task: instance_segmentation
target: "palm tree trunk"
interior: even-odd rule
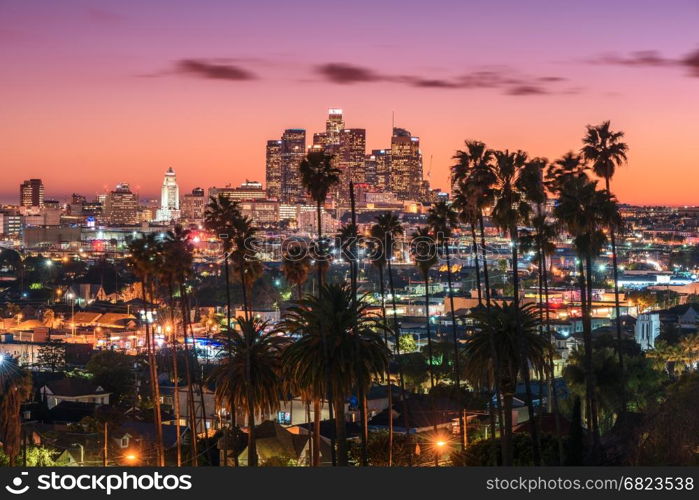
[[[180,430],[179,386],[178,363],[177,357],[178,353],[177,348],[177,332],[174,309],[174,297],[172,281],[168,280],[168,288],[170,303],[170,317],[172,332],[173,370],[174,393],[173,394],[176,437],[177,466],[181,468],[182,462],[182,450]]]
[[[344,404],[346,398],[342,396],[338,395],[335,400],[335,408],[336,412],[335,423],[335,429],[337,445],[337,466],[348,466],[348,452],[346,434],[346,424]]]
[[[248,421],[248,467],[256,467],[258,464],[258,458],[256,449],[255,428],[255,417],[254,398],[249,388],[248,390],[247,396],[247,400],[248,409],[247,407]]]
[[[592,311],[592,258],[589,254],[586,259],[587,283],[587,299],[588,303],[587,314],[587,318],[588,328],[590,332],[590,373],[593,380],[593,388],[596,384],[595,376],[592,370],[593,366],[592,359],[591,315]],[[590,406],[592,426],[593,446],[593,458],[596,463],[600,449],[600,441],[599,418],[596,392],[593,391]]]
[[[623,378],[625,378],[624,363],[622,352],[622,339],[621,316],[618,281],[618,265],[615,228],[610,224],[609,229],[610,240],[612,248],[612,260],[614,288],[616,323],[617,345],[616,349],[621,373]],[[610,184],[610,176],[605,176],[606,191],[611,195]],[[622,410],[625,411],[627,404],[625,390],[622,393]]]
[[[475,227],[472,222],[470,225],[472,240],[472,245],[476,275],[477,290],[478,304],[481,305],[482,303],[482,290],[481,281],[479,260],[478,251],[478,243],[477,243]]]
[[[231,324],[232,319],[231,314],[230,282],[229,269],[228,254],[227,250],[224,254],[224,267],[226,296],[226,314],[227,320],[226,329],[226,333],[228,349],[228,360],[231,361],[232,357]],[[236,428],[236,410],[234,404],[232,394],[230,400],[230,419],[231,433],[233,434]],[[234,466],[239,466],[237,453],[234,450],[233,454],[234,458]],[[227,466],[228,459],[227,454],[224,457],[224,466]]]
[[[513,420],[512,415],[513,393],[508,390],[503,395],[503,407],[505,433],[501,437],[501,441],[504,443],[503,448],[503,466],[512,466],[513,462],[512,434]]]
[[[501,363],[496,349],[494,336],[490,336],[490,345],[491,355],[494,361],[494,381],[495,395],[497,403],[497,410],[499,427],[501,436],[504,434],[504,413],[501,390],[502,370]],[[481,246],[481,251],[483,262],[483,273],[485,293],[486,308],[490,310],[491,300],[491,293],[489,279],[485,238],[483,213],[479,211],[479,223]],[[505,456],[505,442],[501,439],[502,456]]]
[[[459,400],[461,400],[460,379],[460,366],[455,314],[451,270],[451,266],[449,246],[449,242],[447,239],[444,244],[447,266],[448,289],[451,313],[452,329],[452,339],[454,343],[454,378],[456,390]],[[465,436],[465,424],[463,415],[463,411],[459,411],[460,437],[460,444],[461,450],[464,450],[466,445]]]
[[[585,414],[588,433],[591,439],[593,432],[592,415],[592,400],[594,397],[594,382],[592,362],[591,329],[588,317],[587,289],[583,261],[585,257],[581,255],[579,258],[579,262],[578,266],[581,308],[583,327],[584,356],[586,397]]]
[[[151,384],[151,391],[154,407],[154,422],[156,434],[157,458],[157,462],[160,467],[164,466],[164,452],[161,415],[160,410],[160,399],[156,360],[154,352],[155,348],[154,336],[148,321],[148,314],[150,311],[146,290],[149,289],[152,300],[153,295],[145,276],[142,283],[142,297],[144,304],[147,353],[149,362],[149,369]]]
[[[320,436],[321,412],[320,399],[316,397],[313,401],[314,411],[313,440],[313,467],[320,467]]]
[[[388,458],[388,466],[391,467],[393,463],[393,452],[394,430],[392,414],[393,408],[393,395],[389,362],[386,370],[387,388],[388,392],[387,396],[388,400],[388,419],[389,433],[388,437],[389,441]],[[385,302],[385,287],[383,271],[383,265],[378,265],[380,284],[381,304],[384,333],[384,341],[387,347],[388,345],[388,331]]]
[[[516,323],[519,348],[521,369],[525,387],[526,400],[529,414],[529,428],[533,446],[533,460],[535,465],[541,465],[541,452],[539,435],[536,423],[530,377],[529,365],[527,355],[527,348],[519,319]],[[520,310],[519,291],[518,256],[518,249],[517,228],[515,226],[510,229],[510,235],[512,247],[512,256],[513,278],[514,297],[513,298],[516,312],[518,316]]]
[[[548,274],[546,264],[546,256],[543,254],[543,272],[542,279],[544,288],[545,310],[546,327],[549,338],[549,344],[552,348],[549,352],[549,377],[552,383],[549,395],[553,402],[553,408],[555,424],[558,453],[559,466],[564,464],[564,449],[561,428],[559,403],[555,381],[555,370],[553,354],[554,344],[554,335],[550,320],[549,301]]]
[[[392,249],[387,249],[387,258],[389,285],[392,299],[395,345],[395,352],[396,356],[400,356],[400,347],[399,343],[400,335],[400,325],[398,321],[395,290],[393,278],[391,259],[392,253]],[[398,365],[401,407],[402,415],[405,431],[409,442],[410,432],[407,411],[407,405],[403,372],[402,366]],[[412,466],[413,455],[412,450],[409,454],[409,466]],[[390,410],[389,417],[390,419]]]
[[[322,338],[322,345],[325,368],[326,389],[327,393],[325,396],[327,401],[330,421],[334,419],[333,404],[332,387],[330,381],[330,369],[328,348],[324,329],[320,329],[323,333]],[[318,251],[320,252],[322,248],[322,212],[321,201],[318,199],[316,208],[317,214],[318,244]],[[323,282],[322,261],[325,257],[324,255],[318,255],[317,265],[318,285],[318,296],[322,293]],[[336,447],[335,438],[331,438],[331,457],[332,465],[336,466]]]
[[[191,373],[189,349],[187,338],[188,336],[187,322],[188,314],[186,302],[185,303],[184,286],[180,282],[180,303],[183,320],[183,339],[185,358],[185,378],[187,385],[187,399],[189,418],[191,445],[191,456],[192,466],[198,466],[198,452],[196,410],[194,401],[193,382],[193,378]]]
[[[429,308],[429,275],[425,274],[424,276],[425,282],[425,309],[426,329],[428,348],[428,369],[430,380],[430,389],[434,389],[435,383],[433,364],[433,347],[431,335],[430,317]]]

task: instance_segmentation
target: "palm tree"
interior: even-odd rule
[[[502,436],[503,445],[503,465],[512,465],[513,454],[512,443],[512,403],[517,383],[517,379],[523,365],[531,366],[535,370],[544,368],[546,361],[547,351],[550,346],[543,337],[538,334],[538,318],[532,303],[520,307],[510,302],[502,305],[493,304],[490,309],[479,309],[473,312],[472,316],[477,326],[476,330],[466,343],[464,355],[467,360],[466,371],[468,378],[477,386],[488,385],[489,377],[495,370],[495,361],[491,353],[491,337],[495,338],[498,359],[500,363],[500,386],[503,394],[504,432]],[[522,352],[521,345],[525,345],[526,349]],[[521,342],[523,336],[525,341]]]
[[[255,281],[263,274],[263,267],[255,252],[256,242],[256,234],[257,230],[252,224],[252,220],[248,217],[238,213],[233,220],[235,231],[232,239],[234,244],[230,257],[233,276],[240,281],[243,297],[244,312],[246,319],[249,319],[251,310],[250,299]]]
[[[479,211],[477,204],[477,199],[472,186],[463,181],[459,185],[455,186],[452,191],[453,205],[461,222],[468,225],[471,233],[473,258],[475,270],[478,304],[482,305],[482,299],[483,293],[481,283],[481,276],[478,252],[478,243],[476,233],[476,227],[478,223]]]
[[[132,240],[129,244],[129,253],[128,262],[141,282],[142,298],[145,312],[144,316],[145,332],[151,387],[151,392],[154,408],[154,422],[156,434],[158,461],[158,466],[165,466],[165,455],[163,441],[162,423],[157,363],[155,355],[155,345],[154,332],[151,332],[149,320],[149,304],[153,303],[155,299],[154,295],[155,283],[158,272],[162,267],[163,245],[162,238],[154,232]]]
[[[229,198],[219,194],[217,198],[211,197],[204,214],[204,223],[206,228],[214,233],[221,239],[224,265],[224,274],[226,293],[226,300],[227,324],[226,331],[230,335],[232,318],[231,311],[229,267],[229,261],[230,253],[233,247],[233,237],[236,233],[234,222],[240,215],[240,211],[237,203]]]
[[[333,165],[333,156],[319,151],[309,152],[299,165],[299,170],[301,177],[301,182],[312,200],[316,202],[317,230],[317,241],[315,246],[318,288],[319,295],[324,281],[324,276],[328,262],[327,249],[323,239],[322,226],[322,206],[325,202],[328,194],[333,187],[340,183],[341,177],[341,171]],[[330,392],[327,397],[330,418],[333,419],[333,396]],[[334,439],[331,443],[332,460],[334,466],[336,461]],[[326,359],[325,365],[326,377],[330,378],[330,366]],[[323,335],[324,350],[328,350],[325,340],[324,332]],[[328,390],[332,390],[332,385],[328,382],[326,386]]]
[[[31,397],[31,376],[19,367],[18,360],[0,353],[0,440],[3,446],[3,450],[8,457],[10,466],[14,466],[20,449],[22,431],[21,420],[21,404]]]
[[[436,238],[436,242],[443,252],[446,258],[448,291],[452,328],[452,335],[454,354],[454,380],[457,394],[460,394],[460,382],[459,351],[456,324],[456,318],[454,305],[450,251],[449,245],[453,230],[457,225],[457,216],[453,208],[444,201],[441,201],[433,205],[429,212],[427,220],[428,224]],[[465,425],[463,416],[463,412],[459,412],[460,434],[460,443],[462,451],[465,447]]]
[[[531,220],[534,234],[521,239],[522,251],[532,251],[537,264],[539,283],[539,305],[540,327],[545,324],[548,341],[553,346],[553,332],[550,321],[547,264],[547,260],[555,251],[554,239],[557,235],[556,228],[548,222],[545,210],[545,205],[547,200],[546,185],[544,181],[544,174],[547,170],[548,162],[545,158],[534,158],[526,164],[520,176],[520,187],[526,199],[536,207],[536,214]],[[547,372],[549,411],[553,410],[555,422],[559,459],[559,464],[563,464],[563,445],[558,407],[558,399],[555,388],[554,377],[553,348],[549,352]]]
[[[257,319],[247,319],[238,316],[237,320],[240,330],[230,337],[231,345],[226,345],[229,340],[225,335],[221,340],[224,345],[224,352],[233,354],[229,357],[224,357],[212,375],[216,387],[215,396],[217,403],[233,412],[238,406],[246,409],[248,424],[248,465],[253,467],[258,465],[255,435],[255,416],[269,414],[278,410],[281,385],[281,356],[286,340],[268,328],[268,324]]]
[[[325,260],[325,254],[322,241],[322,207],[331,189],[339,183],[341,174],[340,170],[333,165],[333,156],[322,152],[309,152],[299,165],[302,183],[312,200],[316,203],[318,246],[319,254],[315,257],[318,262],[317,268],[319,289],[323,283],[323,274],[321,261]]]
[[[372,226],[370,232],[375,244],[379,246],[379,253],[378,262],[382,271],[384,262],[386,264],[389,284],[389,290],[391,294],[394,340],[394,356],[400,356],[400,326],[397,316],[397,308],[392,265],[396,239],[403,235],[403,228],[397,216],[389,212],[376,216],[376,224]],[[398,369],[401,405],[404,427],[408,430],[408,423],[407,408],[403,369],[399,362]],[[393,421],[389,418],[389,443],[393,443]],[[384,286],[383,279],[381,279],[382,301],[384,301]],[[390,374],[389,377],[389,397],[392,398],[391,391]]]
[[[346,437],[345,402],[356,386],[362,387],[364,391],[368,390],[372,378],[384,373],[387,368],[389,352],[380,333],[383,328],[380,318],[368,314],[369,304],[364,296],[354,299],[351,287],[343,284],[329,284],[322,287],[318,296],[308,296],[290,307],[279,327],[280,331],[301,336],[299,340],[288,346],[283,355],[282,362],[290,377],[300,387],[304,387],[318,398],[329,393],[334,395],[336,412],[337,462],[339,466],[348,466],[348,451]],[[332,368],[329,379],[325,376],[324,363],[328,361]]]
[[[603,229],[611,224],[618,225],[620,221],[616,200],[606,191],[597,190],[597,183],[584,176],[571,177],[561,184],[558,201],[553,213],[568,233],[572,236],[578,259],[579,281],[583,319],[583,329],[585,360],[585,368],[588,375],[586,382],[588,427],[591,431],[593,441],[592,452],[595,456],[599,450],[599,431],[597,411],[597,403],[594,390],[595,382],[592,366],[591,311],[592,272],[592,259],[599,254],[606,241],[606,236]]]
[[[525,197],[522,189],[523,177],[527,160],[527,154],[521,151],[513,152],[506,150],[494,152],[495,161],[494,172],[496,178],[495,191],[496,200],[492,213],[492,220],[498,228],[509,234],[512,257],[513,285],[513,305],[517,311],[520,305],[519,288],[518,253],[519,240],[518,225],[528,222],[530,216],[531,208]],[[541,452],[538,431],[534,418],[534,410],[530,379],[530,367],[524,363],[521,367],[530,419],[529,429],[534,445],[534,463],[538,466],[541,462]],[[520,339],[522,354],[527,349],[525,336],[521,335]],[[523,354],[519,360],[526,363],[526,358]]]
[[[425,283],[425,322],[428,346],[428,367],[430,378],[430,389],[434,388],[435,384],[435,379],[433,367],[434,356],[432,338],[431,333],[429,293],[430,278],[429,276],[430,270],[438,263],[437,250],[434,239],[427,228],[418,228],[414,234],[411,243],[411,251],[416,265]]]
[[[596,126],[588,125],[581,152],[583,158],[590,163],[594,173],[605,180],[606,190],[611,193],[610,182],[615,172],[616,167],[623,165],[627,160],[628,145],[623,140],[624,132],[613,132],[610,128],[610,121],[606,121]],[[609,225],[608,229],[612,248],[612,261],[614,285],[617,341],[617,354],[620,367],[623,374],[623,358],[621,348],[622,337],[621,326],[621,314],[618,283],[618,267],[615,231],[614,225]]]
[[[294,241],[284,247],[282,262],[282,272],[287,282],[296,287],[297,299],[301,299],[303,295],[303,285],[307,280],[312,266],[311,262],[311,258],[306,244],[299,241]]]

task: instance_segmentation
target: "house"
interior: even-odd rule
[[[40,390],[41,397],[46,403],[49,409],[53,408],[63,401],[85,403],[90,403],[98,405],[109,405],[110,393],[106,392],[102,387],[88,380],[77,378],[63,378],[65,379],[47,382]]]
[[[256,444],[258,459],[260,464],[273,460],[291,464],[308,465],[311,460],[311,434],[302,430],[297,433],[292,432],[275,422],[268,420],[255,427]],[[321,465],[331,465],[331,460],[330,444],[327,438],[321,438],[320,453],[320,459]],[[247,446],[238,455],[239,464],[243,466],[248,465],[248,454]],[[232,463],[232,459],[228,458],[228,463]]]

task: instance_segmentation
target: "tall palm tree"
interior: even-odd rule
[[[281,385],[281,355],[287,340],[283,337],[279,336],[269,328],[268,324],[256,318],[250,320],[240,316],[237,320],[240,330],[231,336],[231,346],[226,345],[229,337],[224,336],[221,340],[224,345],[224,352],[232,352],[232,357],[224,357],[212,375],[216,387],[215,396],[218,404],[233,411],[238,407],[246,408],[248,423],[248,465],[253,467],[258,465],[255,432],[255,416],[269,414],[278,410]]]
[[[588,125],[586,134],[583,140],[583,146],[581,150],[582,157],[589,162],[594,173],[605,180],[606,190],[611,193],[610,182],[615,172],[616,168],[622,166],[627,160],[628,145],[623,141],[624,133],[620,131],[616,132],[611,130],[610,120],[595,126]],[[622,340],[621,323],[621,314],[618,283],[618,266],[615,229],[614,225],[610,225],[608,229],[612,250],[612,260],[615,302],[617,345],[616,350],[620,367],[623,374],[623,359],[621,345]]]
[[[299,170],[301,177],[301,182],[312,200],[316,202],[317,232],[317,240],[315,246],[318,289],[319,295],[324,282],[324,277],[328,262],[328,255],[326,244],[323,239],[322,224],[322,207],[330,190],[339,184],[341,179],[341,171],[333,165],[333,156],[321,151],[309,152],[299,165]],[[333,419],[333,396],[330,392],[327,396],[329,413],[330,418]],[[334,440],[331,440],[331,449],[333,466],[336,462],[336,452]],[[324,365],[326,377],[330,378],[330,366],[326,358]],[[322,334],[324,349],[327,353],[329,348],[326,344],[324,333]],[[328,390],[332,391],[332,385],[328,382],[326,386]]]
[[[243,297],[244,314],[247,320],[250,318],[251,305],[250,301],[254,284],[259,279],[263,273],[263,266],[256,254],[256,238],[257,228],[254,227],[250,218],[239,213],[234,218],[233,223],[235,230],[233,237],[233,248],[230,253],[231,269],[232,273],[236,280],[240,281]]]
[[[370,229],[371,236],[379,247],[381,257],[379,263],[385,261],[392,305],[392,316],[393,322],[392,329],[394,336],[393,340],[395,356],[400,356],[400,325],[397,315],[397,306],[392,265],[396,244],[396,240],[404,234],[403,228],[398,217],[390,212],[386,212],[376,217],[376,223]],[[400,399],[404,426],[407,433],[408,425],[407,406],[403,368],[399,362],[398,372],[400,391]],[[389,442],[393,446],[393,421],[389,418]],[[391,397],[390,375],[389,378],[389,397]],[[383,280],[382,284],[382,298],[383,296]],[[412,461],[412,454],[410,460]]]
[[[319,289],[323,283],[323,276],[322,267],[320,262],[324,260],[325,254],[323,247],[322,218],[322,207],[331,189],[340,183],[341,175],[341,171],[333,165],[333,156],[325,153],[326,152],[309,152],[305,158],[300,163],[299,168],[302,184],[311,198],[316,204],[318,247],[319,254],[316,259],[318,262],[317,268]]]
[[[512,403],[521,367],[526,364],[534,369],[542,369],[546,362],[546,354],[549,346],[545,339],[538,334],[538,319],[533,303],[520,307],[511,302],[502,305],[494,304],[488,309],[478,309],[472,315],[477,327],[472,336],[467,340],[463,356],[469,361],[466,366],[467,377],[476,385],[488,384],[488,374],[494,372],[495,363],[491,353],[490,338],[494,336],[500,367],[500,386],[503,393],[503,407],[505,421],[504,432],[501,438],[503,442],[503,465],[512,465],[513,456],[512,439]],[[525,342],[521,342],[521,336],[525,336]],[[526,346],[525,350],[520,349],[522,344]]]
[[[5,355],[0,352],[0,440],[2,444],[4,453],[9,457],[9,466],[14,466],[20,451],[22,430],[21,423],[21,404],[31,397],[32,377],[19,367],[17,359]]]
[[[597,183],[584,176],[570,178],[561,185],[558,202],[554,210],[554,214],[561,224],[572,237],[578,258],[578,269],[583,321],[583,327],[585,366],[588,376],[586,382],[587,406],[587,419],[593,442],[591,449],[594,459],[599,451],[599,431],[596,396],[594,391],[595,383],[592,367],[591,308],[592,274],[592,259],[600,253],[606,241],[606,235],[603,229],[613,224],[617,227],[620,223],[616,201],[606,190],[597,190]]]
[[[436,243],[442,250],[445,256],[447,268],[447,273],[448,295],[450,306],[452,337],[454,353],[454,364],[453,369],[455,386],[457,394],[460,394],[460,388],[459,345],[457,336],[456,317],[454,305],[451,263],[450,252],[450,242],[453,234],[453,230],[457,225],[457,214],[449,204],[442,200],[434,205],[429,211],[427,222],[433,234],[436,238]],[[460,444],[462,451],[465,447],[465,427],[463,411],[459,411],[460,435]]]
[[[418,228],[413,235],[411,242],[411,251],[415,264],[419,271],[425,283],[425,324],[427,336],[428,356],[428,368],[430,379],[430,389],[434,388],[435,384],[435,379],[433,365],[434,357],[432,337],[431,333],[430,302],[429,303],[430,271],[438,262],[437,249],[434,238],[427,228]]]
[[[527,160],[527,154],[521,151],[511,152],[506,150],[494,152],[495,161],[494,172],[496,178],[495,189],[495,203],[492,213],[492,220],[498,228],[509,234],[512,257],[513,287],[513,305],[517,311],[520,305],[519,287],[518,254],[519,240],[518,225],[528,222],[530,216],[531,208],[523,193],[522,187],[523,177]],[[521,367],[530,419],[529,429],[534,445],[534,464],[541,464],[541,452],[538,431],[534,417],[535,416],[530,378],[530,367],[523,363]],[[523,352],[527,349],[525,335],[520,335],[520,348]],[[527,358],[522,355],[519,359],[525,364]]]
[[[336,412],[337,462],[341,466],[348,466],[348,450],[346,438],[345,402],[355,386],[361,386],[367,391],[372,378],[385,372],[388,361],[389,351],[381,336],[382,324],[379,318],[368,313],[369,304],[364,296],[354,299],[351,287],[343,284],[329,284],[322,287],[318,297],[308,296],[290,307],[279,327],[280,331],[300,335],[300,339],[288,346],[282,357],[283,366],[288,370],[288,376],[296,381],[299,386],[307,388],[318,396],[329,393],[334,395]],[[328,360],[332,367],[329,378],[325,377],[323,360]],[[325,384],[332,386],[329,391]]]
[[[476,194],[470,184],[462,181],[452,189],[453,206],[457,213],[459,220],[470,227],[473,257],[475,270],[478,304],[482,306],[483,300],[483,292],[481,282],[481,276],[478,252],[478,243],[476,233],[476,227],[478,223],[479,210],[477,204]]]
[[[308,249],[308,245],[303,242],[298,241],[294,241],[284,247],[282,262],[282,272],[287,282],[295,286],[296,288],[297,299],[301,299],[303,295],[303,286],[307,280],[312,266],[311,259]]]
[[[234,243],[233,238],[236,233],[235,222],[240,216],[240,211],[237,202],[219,193],[218,197],[211,197],[206,207],[204,217],[204,224],[207,229],[213,232],[220,238],[222,245],[226,294],[227,332],[230,333],[232,318],[231,311],[230,288],[229,261],[230,254]]]
[[[141,289],[144,306],[145,341],[146,343],[152,396],[154,408],[154,422],[156,434],[157,458],[159,466],[165,466],[165,455],[164,451],[158,370],[155,354],[155,336],[150,327],[150,304],[154,304],[155,298],[154,290],[158,270],[162,268],[163,246],[163,239],[157,233],[149,233],[133,240],[129,244],[129,253],[128,262],[141,282]]]

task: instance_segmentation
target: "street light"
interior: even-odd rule
[[[65,295],[67,299],[71,300],[71,321],[72,333],[72,337],[75,337],[76,332],[75,327],[76,329],[75,316],[75,310],[74,312],[75,304],[75,295],[71,292]]]

